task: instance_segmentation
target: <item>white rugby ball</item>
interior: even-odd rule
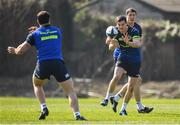
[[[109,26],[108,28],[107,26],[106,32],[106,36],[108,36],[112,38],[114,38],[118,33],[118,29],[114,26]]]

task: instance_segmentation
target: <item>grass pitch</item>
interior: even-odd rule
[[[136,109],[135,102],[133,98],[128,105],[127,110],[128,116],[119,116],[118,113],[114,113],[111,108],[110,104],[103,108],[100,104],[101,99],[94,98],[84,99],[79,99],[81,114],[86,117],[89,121],[75,121],[68,103],[68,99],[54,98],[48,98],[47,103],[50,113],[48,117],[44,120],[38,121],[38,117],[40,113],[40,107],[38,101],[34,98],[25,98],[5,97],[0,97],[0,124],[171,124],[176,125],[174,124],[180,125],[180,99],[143,99],[143,104],[154,107],[154,111],[149,114],[139,114]],[[122,101],[121,99],[118,109],[120,108]]]

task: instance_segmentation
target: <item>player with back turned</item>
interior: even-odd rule
[[[45,95],[43,88],[43,84],[49,79],[51,75],[54,76],[57,81],[62,87],[68,96],[70,105],[73,111],[75,119],[78,120],[87,120],[82,116],[81,115],[79,109],[78,100],[74,89],[73,82],[66,68],[62,54],[62,34],[61,29],[57,28],[56,26],[52,26],[50,23],[50,16],[49,12],[45,11],[40,11],[37,15],[37,23],[39,24],[39,28],[34,27],[30,28],[31,32],[30,33],[27,37],[25,41],[16,48],[14,47],[8,47],[8,52],[11,54],[17,55],[21,55],[23,54],[33,46],[35,46],[37,50],[37,64],[34,71],[32,81],[33,79],[33,85],[35,94],[38,99],[40,103],[41,109],[41,113],[39,117],[39,120],[45,119],[47,115],[48,116],[49,112],[48,108],[46,104]],[[59,107],[59,109],[61,108],[63,107]]]

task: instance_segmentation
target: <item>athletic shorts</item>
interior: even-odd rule
[[[114,57],[114,61],[115,65],[118,59],[118,57]]]
[[[120,48],[116,48],[113,53],[114,61],[116,63],[121,53]]]
[[[117,67],[121,67],[126,71],[128,76],[135,77],[139,77],[140,75],[140,69],[141,63],[139,62],[129,62],[125,60],[126,61],[122,61],[119,59],[116,64]]]
[[[38,62],[37,62],[34,72],[34,76],[39,79],[50,79],[50,77],[51,75],[55,77],[55,78],[58,82],[62,82],[67,80],[70,79],[70,76],[67,70],[63,61],[61,60],[56,59],[52,60],[45,60]]]

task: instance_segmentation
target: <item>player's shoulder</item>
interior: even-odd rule
[[[57,30],[58,32],[62,32],[62,29],[59,27],[51,25],[50,29],[51,28],[53,30]]]
[[[135,22],[134,25],[140,27],[141,27],[139,23]]]
[[[34,30],[29,32],[30,33],[26,36],[31,37],[32,37],[37,33],[39,28],[38,28]]]
[[[55,29],[59,29],[57,26],[51,25],[47,28]]]
[[[37,29],[30,33],[33,35],[36,34],[36,33],[41,31],[41,27],[38,27]]]
[[[51,25],[47,28],[54,29],[61,29],[59,27],[52,25]]]
[[[139,25],[136,21],[134,24],[134,27],[137,29],[142,29],[140,23]]]
[[[37,29],[32,32],[31,32],[27,35],[30,37],[34,37],[34,38],[40,34],[44,31],[43,27],[38,27]]]
[[[134,27],[132,27],[128,26],[128,33],[134,35],[132,34],[137,34],[138,32],[138,30]]]
[[[31,31],[28,35],[28,37],[31,37],[35,38],[38,33],[39,35],[40,29],[41,28],[38,28],[32,32]]]

